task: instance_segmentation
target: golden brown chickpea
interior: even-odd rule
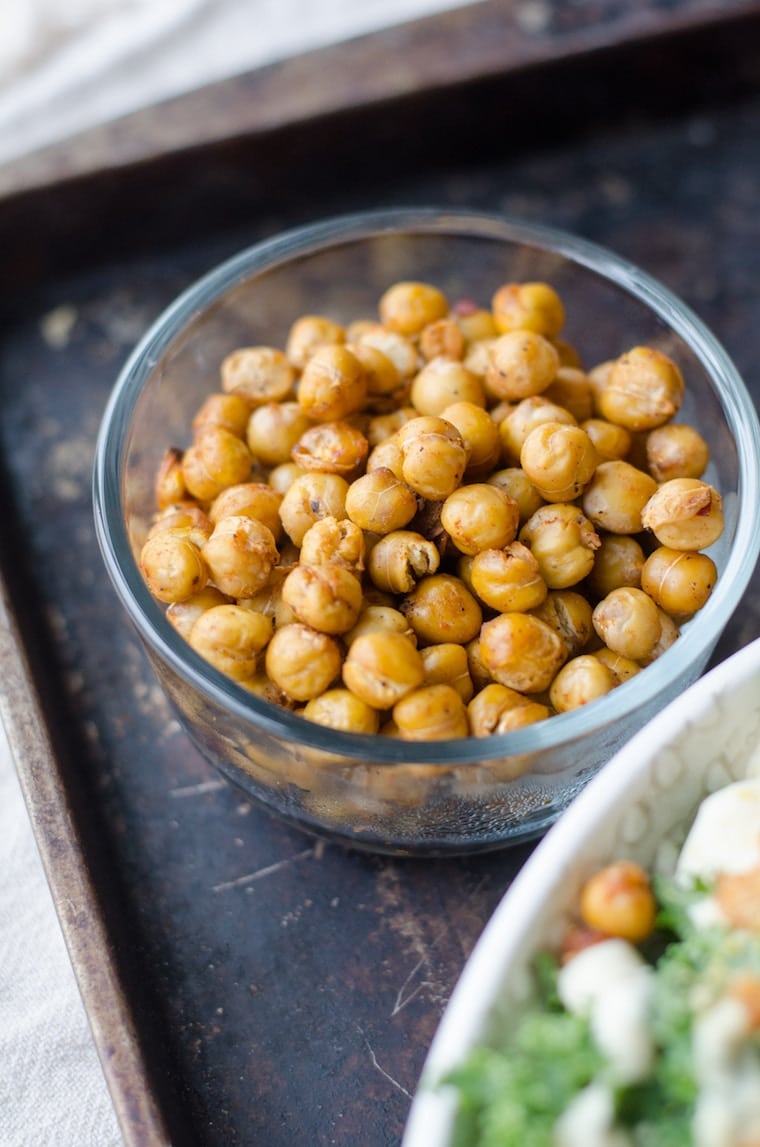
[[[428,362],[417,374],[412,382],[409,396],[411,403],[421,415],[439,416],[444,408],[456,402],[468,402],[485,409],[485,393],[480,378],[456,360],[443,357],[437,357]]]
[[[652,477],[623,460],[610,460],[599,464],[583,495],[582,504],[584,512],[594,525],[611,533],[626,535],[638,533],[642,530],[642,510],[657,489],[657,484]]]
[[[520,463],[520,458],[523,445],[529,434],[536,428],[543,424],[552,422],[575,426],[576,422],[570,412],[538,395],[520,401],[498,425],[504,460],[508,466],[514,466]]]
[[[192,626],[189,637],[191,647],[218,670],[236,680],[243,680],[252,676],[256,669],[258,655],[268,642],[272,634],[271,619],[231,603],[217,605],[203,611]]]
[[[530,613],[551,626],[561,638],[565,646],[568,656],[575,657],[586,647],[594,632],[592,620],[592,605],[581,593],[566,589],[550,591],[541,604],[531,609]]]
[[[540,394],[556,379],[559,366],[559,356],[553,345],[540,334],[527,330],[514,330],[500,336],[490,348],[489,363],[485,377],[489,392],[499,398],[515,402]]]
[[[201,549],[212,533],[213,526],[207,514],[197,504],[189,503],[177,503],[164,509],[157,518],[148,533],[146,541],[161,533],[170,533],[178,537],[185,537]]]
[[[396,283],[386,290],[379,300],[379,313],[382,324],[390,330],[406,336],[419,334],[427,325],[447,316],[449,308],[447,298],[437,287],[421,282],[404,282]]]
[[[349,519],[339,520],[332,517],[326,517],[316,522],[308,529],[303,538],[300,555],[300,561],[308,565],[338,564],[353,572],[360,574],[364,567],[365,547],[363,531]]]
[[[312,472],[295,479],[285,494],[280,507],[280,517],[285,530],[296,546],[300,546],[307,530],[318,520],[329,517],[341,520],[346,517],[346,498],[349,487],[345,479],[338,475]]]
[[[269,473],[269,485],[277,492],[284,496],[296,479],[304,475],[305,472],[293,462],[282,463],[272,469]]]
[[[594,406],[593,386],[585,372],[577,368],[560,365],[555,378],[543,392],[544,397],[568,410],[579,424],[592,417]]]
[[[346,647],[350,646],[356,638],[366,633],[387,632],[393,632],[401,635],[410,640],[415,647],[417,643],[416,635],[401,612],[391,606],[371,603],[363,605],[355,626],[342,637]]]
[[[241,483],[227,488],[218,495],[209,508],[209,519],[214,525],[225,516],[235,515],[255,518],[270,529],[276,541],[283,530],[279,515],[279,509],[283,496],[266,483]]]
[[[660,636],[661,624],[656,604],[643,590],[633,587],[621,587],[612,591],[595,606],[592,617],[594,628],[603,643],[616,653],[635,661],[649,656]]]
[[[650,347],[634,347],[615,361],[610,370],[606,385],[598,394],[597,403],[602,417],[634,431],[649,430],[662,425],[674,416],[680,408],[684,387],[682,375],[676,364],[662,352]]]
[[[519,511],[519,521],[521,526],[545,503],[543,498],[533,485],[520,467],[508,467],[494,472],[486,479],[489,483],[500,487],[513,499],[517,502]]]
[[[668,614],[681,620],[700,610],[710,597],[717,578],[717,569],[714,562],[707,554],[662,546],[653,551],[645,561],[641,573],[641,588]]]
[[[650,654],[640,660],[640,664],[643,668],[655,661],[673,645],[680,635],[679,627],[675,620],[660,607],[657,608],[661,626],[660,635]]]
[[[389,356],[377,347],[365,342],[347,343],[347,348],[359,361],[365,373],[368,399],[370,403],[379,398],[394,396],[400,391],[403,382],[399,369]]]
[[[403,481],[403,457],[398,434],[393,434],[382,441],[370,451],[366,464],[366,472],[370,473],[380,469],[390,470],[399,481]]]
[[[297,398],[301,409],[306,416],[318,422],[331,422],[341,420],[360,410],[365,402],[367,387],[366,373],[358,359],[344,346],[334,345],[318,349],[308,360],[299,381]]]
[[[301,713],[303,717],[323,726],[351,733],[376,734],[379,728],[379,715],[377,711],[347,689],[336,687],[309,701]]]
[[[340,648],[336,640],[328,634],[316,631],[301,623],[294,623],[275,630],[266,651],[266,671],[271,680],[293,701],[308,701],[323,694],[339,675],[342,661]]]
[[[468,462],[467,449],[461,434],[454,425],[440,418],[422,416],[404,425],[397,433],[402,455],[402,472],[404,481],[414,492],[431,501],[442,501],[460,484]]]
[[[201,501],[211,501],[228,486],[244,482],[250,478],[253,461],[252,455],[245,442],[222,427],[209,426],[200,432],[192,445],[183,453],[182,468],[186,488],[191,495]]]
[[[576,346],[565,339],[561,337],[553,337],[551,341],[557,350],[560,358],[560,365],[583,371],[583,362],[579,351]]]
[[[422,330],[419,341],[420,349],[425,359],[429,361],[441,356],[452,359],[461,360],[464,353],[465,338],[459,322],[452,318],[443,318],[429,324]]]
[[[592,388],[594,400],[594,415],[601,418],[600,397],[608,383],[612,369],[615,364],[615,360],[607,360],[596,365],[588,371],[588,375]]]
[[[482,690],[486,685],[492,682],[491,676],[483,661],[480,648],[480,636],[478,635],[475,639],[465,644],[464,648],[467,655],[468,667],[473,684],[476,691]]]
[[[462,645],[454,643],[441,643],[423,648],[420,652],[423,662],[425,674],[424,685],[447,684],[454,688],[466,704],[471,699],[474,689],[469,670],[469,665],[466,650]]]
[[[194,438],[208,426],[220,426],[237,437],[244,438],[251,412],[250,405],[240,394],[215,393],[208,396],[197,411],[192,423]]]
[[[450,404],[443,409],[440,416],[459,430],[468,453],[468,461],[463,480],[473,482],[487,479],[499,462],[501,454],[501,446],[497,426],[489,412],[471,402],[463,401]]]
[[[591,523],[577,507],[571,504],[553,504],[542,507],[534,513],[520,531],[519,540],[528,546],[538,562],[541,574],[550,589],[562,589],[569,588],[583,580],[591,571],[600,540]]]
[[[418,416],[416,410],[409,406],[404,406],[388,413],[375,416],[370,419],[367,430],[367,436],[370,446],[374,448],[387,439],[393,437],[399,429],[409,421]]]
[[[139,563],[141,571],[151,593],[159,600],[166,603],[185,600],[203,589],[209,577],[208,567],[198,546],[187,537],[167,531],[163,531],[147,539],[141,550]]]
[[[590,654],[583,654],[572,658],[559,670],[550,687],[549,695],[552,706],[559,713],[566,712],[583,706],[608,694],[618,683],[610,668],[599,659]]]
[[[164,453],[156,475],[154,486],[154,497],[158,509],[163,510],[186,498],[187,493],[182,465],[182,451],[175,448],[168,448]]]
[[[659,484],[675,478],[701,478],[709,462],[710,457],[709,448],[704,438],[695,428],[689,425],[672,423],[654,429],[646,437],[646,454],[648,469]]]
[[[632,434],[626,428],[596,417],[592,417],[581,422],[581,426],[589,436],[601,461],[619,460],[624,458],[628,455],[632,442]]]
[[[208,567],[212,581],[222,592],[234,598],[249,597],[265,586],[278,559],[278,550],[271,530],[255,519],[236,515],[231,515],[221,519],[216,525],[212,534],[202,551],[202,555]]]
[[[409,523],[417,511],[417,499],[413,491],[388,468],[380,467],[369,472],[351,484],[346,495],[346,512],[348,517],[363,530],[382,535],[401,529]]]
[[[498,486],[482,483],[473,483],[459,488],[449,495],[443,503],[441,510],[441,523],[458,550],[465,554],[474,555],[483,550],[498,549],[513,541],[516,536],[519,523],[519,508],[516,502]]]
[[[305,471],[317,471],[340,474],[350,480],[351,476],[357,474],[366,460],[369,447],[366,437],[356,428],[344,420],[330,423],[322,423],[307,429],[294,446],[292,452],[293,461]]]
[[[462,361],[465,367],[471,372],[483,380],[486,394],[490,400],[495,401],[499,398],[498,394],[491,392],[490,388],[485,382],[486,373],[491,369],[491,351],[497,341],[497,336],[475,340],[468,344]]]
[[[499,331],[491,311],[481,308],[467,300],[461,300],[452,309],[454,319],[460,328],[467,344],[482,340],[498,337]]]
[[[264,346],[238,348],[224,359],[221,366],[222,389],[225,393],[238,395],[252,406],[285,399],[291,392],[296,374],[283,352],[275,348]]]
[[[393,720],[402,739],[412,741],[437,741],[469,736],[469,727],[465,705],[459,693],[450,685],[441,683],[421,686],[407,694],[393,706]]]
[[[334,564],[312,566],[300,563],[291,570],[282,587],[282,600],[291,608],[297,619],[313,629],[333,635],[343,634],[352,628],[356,622],[362,605],[362,592],[361,583],[355,575],[343,566]]]
[[[282,708],[294,709],[294,702],[284,694],[274,682],[270,680],[264,671],[254,672],[254,675],[239,682],[241,686],[260,699],[270,704],[276,705]]]
[[[522,693],[535,694],[547,690],[567,656],[565,645],[553,628],[530,613],[504,613],[482,625],[480,640],[480,650],[485,667],[496,682]]]
[[[385,328],[379,323],[362,332],[358,340],[360,344],[370,346],[382,352],[394,365],[398,373],[402,385],[412,378],[422,364],[421,358],[413,342],[402,334]]]
[[[252,610],[270,618],[275,628],[279,628],[286,624],[290,624],[298,620],[290,607],[282,601],[282,587],[291,567],[277,566],[273,570],[267,583],[261,589],[251,596],[237,599],[237,603],[240,607]]]
[[[472,590],[484,604],[501,612],[520,612],[535,608],[547,597],[548,588],[541,575],[538,563],[529,549],[520,542],[513,542],[502,548],[486,549],[475,555],[469,573]]]
[[[625,586],[641,587],[641,571],[645,561],[645,555],[641,546],[635,538],[624,535],[607,534],[601,536],[601,543],[595,555],[594,565],[588,578],[588,586],[596,597],[601,598],[613,590]]]
[[[621,684],[641,671],[641,665],[629,658],[623,657],[602,645],[599,649],[593,651],[590,655],[603,662],[612,673],[617,683]]]
[[[580,911],[583,921],[590,927],[610,936],[622,938],[635,945],[648,938],[654,929],[657,907],[647,874],[641,866],[631,861],[618,861],[598,871],[584,884],[580,894]]]
[[[296,401],[277,403],[266,403],[258,407],[250,414],[246,434],[248,446],[255,458],[268,466],[277,466],[290,460],[292,450],[298,440],[312,424]]]
[[[461,580],[449,574],[435,574],[421,579],[413,590],[400,604],[401,610],[422,644],[451,643],[465,644],[474,638],[480,630],[482,619],[481,607]]]
[[[382,710],[391,708],[405,695],[421,685],[424,679],[424,666],[420,655],[414,644],[404,635],[388,630],[363,632],[351,642],[343,668],[343,681],[352,692],[374,708]]]
[[[559,335],[564,325],[565,316],[563,303],[559,295],[549,284],[542,282],[526,282],[522,283],[507,283],[498,289],[492,299],[492,309],[497,328],[501,331],[530,330],[552,338]]]
[[[722,500],[719,493],[710,485],[697,479],[679,478],[663,483],[649,499],[642,511],[642,522],[645,528],[651,530],[662,545],[679,550],[696,551],[708,548],[721,535],[723,528]]]
[[[304,315],[297,319],[291,327],[286,341],[285,354],[290,363],[298,370],[302,370],[313,353],[324,346],[341,345],[345,342],[346,335],[343,327],[328,317],[317,315]]]
[[[579,426],[570,426],[557,422],[549,422],[534,428],[526,438],[521,449],[520,460],[522,467],[529,479],[546,501],[562,503],[571,501],[582,493],[592,480],[597,466],[598,457],[589,436]]]
[[[534,701],[513,689],[497,683],[489,683],[469,702],[468,715],[473,736],[483,737],[510,732],[545,719],[552,715],[549,707],[541,703]]]
[[[208,586],[184,600],[170,603],[167,608],[166,613],[167,619],[185,640],[189,639],[190,632],[195,622],[203,612],[215,606],[229,603],[229,599],[213,586]]]
[[[372,549],[368,564],[368,572],[375,586],[384,591],[404,594],[410,592],[420,578],[437,571],[440,563],[439,551],[434,544],[415,531],[395,530],[382,537]]]

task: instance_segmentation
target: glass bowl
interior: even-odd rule
[[[106,568],[161,683],[190,736],[208,760],[261,805],[303,829],[355,847],[403,855],[444,855],[492,849],[535,837],[547,829],[591,777],[648,720],[699,676],[750,579],[760,546],[756,524],[760,430],[751,398],[723,349],[694,314],[655,280],[606,250],[557,231],[496,216],[416,208],[342,217],[289,232],[251,247],[206,275],[177,299],[148,331],[121,372],[105,413],[97,445],[94,474],[95,524]],[[591,365],[640,343],[656,346],[678,362],[687,384],[680,420],[698,427],[710,446],[711,462],[705,477],[723,497],[725,530],[710,551],[720,573],[711,597],[673,646],[648,668],[592,704],[507,734],[425,743],[336,731],[313,723],[262,700],[206,663],[177,633],[147,589],[136,561],[153,513],[154,473],[167,446],[188,444],[192,415],[209,392],[218,388],[219,363],[238,345],[283,345],[292,321],[301,314],[328,314],[341,322],[376,313],[379,296],[392,282],[411,279],[435,282],[451,299],[475,297],[486,306],[497,286],[509,281],[547,280],[561,293],[567,308],[565,336]]]

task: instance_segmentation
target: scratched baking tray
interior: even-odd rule
[[[245,244],[323,215],[394,204],[452,204],[503,211],[571,229],[633,258],[687,300],[718,334],[759,397],[760,311],[758,192],[760,185],[760,4],[678,3],[485,3],[292,62],[157,110],[96,135],[0,174],[0,506],[0,661],[2,705],[25,795],[127,1145],[339,1145],[362,1147],[397,1145],[428,1043],[461,968],[490,913],[531,848],[471,858],[410,862],[343,851],[290,830],[258,810],[203,762],[175,722],[102,570],[91,521],[90,470],[97,427],[113,381],[131,347],[159,311],[192,279]],[[752,585],[717,649],[716,661],[760,635],[760,589]],[[250,112],[251,93],[287,91],[297,81],[302,96],[283,111]],[[385,81],[364,78],[385,59]],[[337,88],[337,60],[348,68]]]

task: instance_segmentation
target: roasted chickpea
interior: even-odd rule
[[[335,564],[310,566],[301,562],[290,571],[282,587],[282,599],[293,611],[298,620],[316,630],[334,635],[345,633],[353,627],[358,618],[362,603],[362,590],[360,581],[354,574],[343,566]]]
[[[442,643],[428,646],[420,650],[425,672],[424,685],[447,684],[454,688],[466,704],[475,692],[470,674],[468,659],[464,646],[454,643]]]
[[[246,435],[247,443],[254,457],[267,466],[276,466],[290,460],[293,448],[302,435],[312,424],[296,401],[278,403],[274,402],[262,404],[251,413],[247,425]]]
[[[304,414],[318,422],[331,422],[341,420],[361,409],[366,397],[367,383],[365,371],[358,359],[344,346],[334,345],[320,348],[310,357],[305,366],[298,385],[298,402]]]
[[[553,345],[542,335],[529,330],[512,330],[496,339],[489,351],[489,365],[486,371],[485,380],[490,393],[500,398],[515,402],[540,394],[555,380],[559,367],[559,356]]]
[[[452,309],[454,319],[460,328],[467,344],[486,339],[497,338],[499,331],[491,311],[478,306],[470,300],[459,300]]]
[[[421,685],[424,679],[424,666],[420,655],[413,642],[401,634],[387,630],[363,632],[351,642],[343,668],[343,681],[352,692],[374,708],[382,710],[391,708],[405,695]]]
[[[594,628],[603,643],[615,652],[634,661],[648,656],[659,639],[661,626],[656,604],[643,590],[633,587],[621,587],[612,591],[594,607],[592,617]]]
[[[177,503],[164,509],[159,515],[149,530],[146,541],[161,533],[170,533],[177,537],[182,537],[188,539],[201,549],[210,536],[214,526],[207,514],[197,504],[189,503]]]
[[[499,395],[491,390],[485,381],[486,375],[491,367],[491,351],[497,340],[497,336],[471,341],[466,347],[463,362],[466,368],[483,380],[486,394],[491,401],[498,401]]]
[[[645,554],[639,542],[633,537],[625,535],[606,534],[601,536],[601,543],[596,552],[593,567],[588,577],[588,586],[599,599],[615,589],[625,586],[641,587],[641,572],[645,561]]]
[[[305,472],[293,462],[282,463],[273,468],[269,474],[269,485],[277,492],[284,496],[296,479],[304,475]]]
[[[600,418],[592,417],[581,422],[581,426],[588,435],[592,442],[601,461],[607,461],[625,459],[629,452],[632,442],[632,434],[624,427]]]
[[[292,454],[293,461],[305,471],[317,471],[339,474],[347,478],[359,472],[367,457],[369,446],[367,439],[357,428],[345,421],[321,423],[306,430],[293,447]]]
[[[382,441],[370,451],[366,464],[366,473],[371,473],[377,470],[388,469],[399,481],[403,481],[403,456],[398,434],[393,434]]]
[[[256,669],[258,655],[272,636],[272,624],[269,618],[231,603],[217,605],[203,611],[192,626],[189,637],[191,647],[218,670],[236,680],[243,680],[252,676]]]
[[[198,410],[192,422],[193,433],[196,438],[207,426],[218,426],[241,438],[245,437],[251,411],[249,402],[238,394],[215,393],[208,396]]]
[[[611,669],[599,659],[590,654],[583,654],[573,658],[560,668],[549,689],[549,697],[552,705],[556,712],[566,712],[583,706],[608,694],[618,683]]]
[[[443,409],[440,416],[459,430],[468,453],[468,459],[464,477],[465,482],[473,482],[487,479],[499,462],[501,454],[501,447],[497,425],[487,411],[471,402],[463,401],[450,404]]]
[[[449,308],[447,298],[437,287],[421,282],[404,282],[396,283],[386,290],[379,301],[379,312],[381,321],[386,328],[406,336],[419,334],[427,325],[447,316]]]
[[[167,619],[185,640],[189,639],[190,632],[195,622],[203,612],[215,606],[229,603],[229,599],[214,587],[208,585],[203,589],[181,601],[176,601],[169,604],[166,611]]]
[[[343,640],[347,647],[351,645],[355,639],[365,633],[390,632],[399,634],[410,640],[415,647],[417,643],[416,635],[402,613],[391,606],[371,603],[363,606],[355,625],[349,632],[343,635]]]
[[[598,463],[598,457],[589,436],[578,426],[570,426],[557,422],[548,422],[533,429],[526,438],[521,449],[520,460],[523,469],[531,482],[546,501],[563,503],[571,501],[582,493],[592,480]]]
[[[640,659],[640,666],[645,667],[655,661],[673,645],[680,635],[680,628],[674,619],[658,605],[658,612],[660,623],[660,635],[654,647],[646,657]]]
[[[422,416],[404,425],[397,433],[402,455],[402,472],[404,481],[414,492],[431,501],[442,501],[460,484],[468,462],[467,450],[461,434],[454,425],[438,417]]]
[[[644,527],[651,530],[662,545],[679,550],[695,551],[708,548],[721,535],[723,528],[722,500],[718,492],[710,485],[697,479],[681,478],[668,481],[659,486],[642,509],[642,522]]]
[[[164,453],[155,478],[154,487],[154,493],[156,504],[160,511],[186,499],[187,492],[182,465],[182,451],[174,448],[168,448]]]
[[[347,348],[359,361],[365,373],[368,399],[372,402],[377,399],[395,395],[399,392],[403,382],[399,369],[389,356],[377,347],[368,343],[359,342],[347,344]]]
[[[415,531],[395,530],[382,537],[372,549],[368,565],[368,572],[373,582],[379,589],[394,593],[409,593],[420,578],[437,571],[440,563],[439,551],[434,544]]]
[[[343,345],[346,337],[344,328],[329,317],[317,315],[304,315],[297,319],[291,327],[286,341],[285,354],[290,363],[298,370],[302,370],[313,353],[324,346]]]
[[[492,473],[487,479],[488,483],[498,486],[517,502],[519,513],[519,522],[521,527],[545,502],[543,498],[522,469],[518,467],[508,467]]]
[[[461,360],[464,352],[465,339],[461,326],[454,318],[441,318],[427,325],[421,332],[419,343],[421,352],[426,360],[430,361],[440,356],[452,359]]]
[[[329,635],[312,629],[301,623],[294,623],[275,630],[266,650],[266,670],[268,675],[287,696],[296,701],[308,701],[323,694],[338,676],[342,661],[340,649],[336,640]]]
[[[596,872],[582,887],[580,895],[580,911],[583,921],[590,927],[610,936],[620,937],[634,944],[640,943],[649,937],[654,928],[657,910],[656,903],[647,874],[641,866],[631,861],[618,861]]]
[[[254,518],[269,528],[276,541],[282,530],[282,526],[279,515],[279,509],[283,496],[266,483],[243,483],[228,487],[218,495],[209,508],[209,519],[214,525],[224,517],[232,515],[244,516]]]
[[[519,542],[513,542],[503,548],[483,550],[473,557],[469,573],[472,590],[484,604],[501,612],[523,612],[538,606],[547,596],[548,588],[541,574],[537,560],[526,546]]]
[[[338,475],[312,472],[295,479],[285,494],[280,507],[280,516],[284,529],[296,546],[300,546],[307,530],[318,520],[329,517],[341,520],[346,517],[346,499],[349,487],[345,479]]]
[[[694,427],[685,424],[669,423],[651,431],[646,437],[646,457],[649,470],[659,484],[677,478],[700,479],[710,460],[709,448],[704,438]]]
[[[400,428],[414,418],[418,417],[417,411],[413,407],[404,406],[385,414],[378,415],[371,418],[368,424],[367,435],[370,447],[374,448],[387,439],[393,437]]]
[[[551,709],[542,703],[534,701],[513,689],[497,683],[489,683],[469,702],[468,715],[472,736],[483,737],[510,732],[548,718],[551,714]]]
[[[604,645],[589,654],[604,663],[614,676],[617,684],[621,684],[641,671],[641,665],[629,658],[624,657],[614,652]]]
[[[553,628],[531,614],[510,612],[501,615],[483,624],[480,639],[480,651],[485,667],[496,682],[522,693],[535,694],[547,690],[567,656],[565,645]]]
[[[379,728],[379,715],[377,711],[347,689],[336,687],[309,701],[301,713],[303,717],[323,726],[352,733],[376,734]]]
[[[264,346],[237,348],[222,361],[221,372],[222,388],[224,392],[238,395],[252,406],[285,399],[291,393],[296,374],[283,352],[275,348]]]
[[[598,405],[601,416],[633,431],[650,430],[662,425],[674,416],[680,408],[684,387],[682,375],[676,364],[662,352],[650,347],[634,347],[615,361],[610,369],[606,384],[598,395]]]
[[[361,335],[358,340],[361,345],[370,346],[382,352],[393,364],[397,371],[402,385],[412,378],[421,365],[421,359],[413,342],[402,334],[385,328],[379,323],[365,330]]]
[[[485,393],[480,378],[456,360],[443,357],[437,357],[428,362],[416,375],[411,385],[410,394],[410,402],[421,415],[438,416],[445,407],[457,402],[469,402],[481,407],[485,408]]]
[[[622,460],[611,460],[599,464],[583,495],[582,504],[584,512],[594,525],[609,532],[624,535],[639,533],[642,529],[642,510],[657,488],[657,484],[651,476]]]
[[[591,523],[577,507],[571,504],[554,504],[540,507],[522,528],[518,539],[528,546],[538,562],[541,575],[550,589],[562,589],[569,588],[583,580],[591,571],[600,540]]]
[[[592,385],[585,372],[577,368],[560,365],[555,378],[543,392],[544,397],[568,410],[580,424],[592,417],[594,406],[594,397]]]
[[[473,555],[483,550],[500,548],[515,540],[519,523],[519,508],[516,502],[497,485],[475,483],[460,487],[447,497],[441,508],[441,523],[456,547],[461,553]]]
[[[421,579],[413,590],[400,604],[400,608],[422,644],[431,644],[443,642],[454,642],[465,644],[474,638],[480,629],[482,618],[481,608],[475,598],[460,579],[448,574],[435,574]]]
[[[480,635],[464,645],[467,656],[468,665],[471,678],[476,691],[482,690],[487,684],[492,683],[492,677],[483,660],[480,647]]]
[[[300,554],[300,561],[308,565],[338,564],[358,574],[364,569],[365,545],[363,532],[356,524],[347,519],[339,520],[328,516],[314,523],[303,536]]]
[[[530,610],[531,614],[551,626],[559,635],[565,646],[568,656],[575,657],[586,647],[594,632],[592,620],[592,606],[584,596],[576,591],[566,589],[549,591],[542,603]]]
[[[492,310],[497,327],[501,331],[530,330],[551,338],[558,336],[563,328],[565,319],[564,306],[559,295],[549,284],[543,282],[506,283],[497,290],[492,299]]]
[[[517,465],[520,461],[523,444],[532,430],[546,423],[563,423],[567,425],[576,426],[576,421],[570,412],[539,395],[524,399],[515,406],[498,425],[504,460],[510,466]]]
[[[228,486],[247,481],[251,474],[253,458],[245,442],[224,428],[215,426],[208,426],[199,433],[194,442],[183,454],[182,469],[186,488],[191,495],[201,501],[211,501]]]
[[[465,737],[470,733],[465,705],[459,693],[450,685],[442,683],[422,686],[407,694],[393,706],[393,720],[402,739],[413,741],[434,741]]]
[[[139,563],[141,571],[151,593],[159,600],[166,603],[185,600],[203,589],[209,577],[208,567],[198,546],[189,538],[169,531],[159,533],[147,539],[141,550]]]
[[[202,555],[210,572],[211,580],[224,593],[234,598],[250,597],[266,584],[279,555],[272,531],[255,519],[237,515],[230,515],[221,519],[216,525],[210,539],[203,548]]]
[[[710,597],[717,578],[717,569],[714,562],[707,554],[662,546],[653,551],[644,563],[641,572],[641,587],[665,612],[674,617],[685,618],[700,610]]]
[[[417,511],[417,499],[413,491],[388,468],[382,467],[365,474],[351,484],[346,495],[346,513],[350,519],[364,530],[382,535],[401,529],[409,523]]]

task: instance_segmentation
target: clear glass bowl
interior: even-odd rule
[[[96,528],[107,571],[185,728],[208,760],[256,801],[297,826],[352,846],[397,854],[440,855],[486,850],[529,839],[546,830],[590,778],[624,742],[700,674],[750,579],[760,546],[756,523],[760,429],[752,401],[726,353],[692,311],[652,278],[606,250],[553,230],[496,216],[430,209],[389,211],[339,218],[290,232],[247,249],[201,279],[166,310],[141,341],[121,373],[104,416],[96,451],[94,486]],[[177,634],[143,582],[136,559],[151,518],[155,471],[166,446],[187,444],[192,414],[217,383],[220,360],[237,345],[283,345],[292,320],[302,313],[329,314],[341,322],[376,313],[378,297],[394,280],[425,279],[441,287],[450,298],[474,297],[486,305],[496,287],[507,281],[547,280],[562,294],[567,310],[566,336],[590,365],[638,344],[655,345],[679,362],[687,384],[680,420],[696,425],[710,444],[712,461],[705,477],[722,492],[726,530],[710,551],[720,575],[710,600],[673,646],[650,667],[593,704],[508,734],[424,744],[323,728],[261,700],[210,666]]]

